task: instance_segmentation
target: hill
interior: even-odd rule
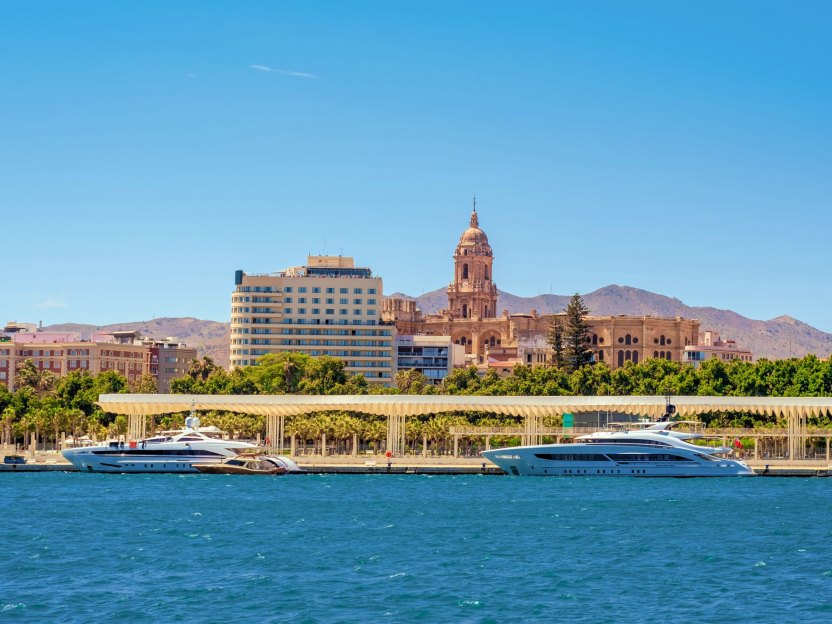
[[[584,295],[584,300],[593,315],[628,315],[696,318],[700,320],[702,329],[715,329],[725,338],[733,338],[743,347],[751,348],[757,358],[784,358],[812,353],[827,358],[832,352],[832,334],[826,333],[787,315],[768,320],[750,319],[732,311],[709,307],[690,307],[678,299],[627,286],[609,285]],[[173,336],[196,348],[200,356],[211,356],[218,365],[226,367],[230,364],[229,351],[230,328],[228,323],[186,317],[182,318],[159,318],[146,321],[120,323],[103,326],[69,323],[48,326],[45,330],[78,332],[87,339],[97,331],[134,330],[155,338]],[[568,304],[569,296],[548,294],[531,297],[521,297],[499,290],[498,310],[507,310],[512,313],[528,312],[534,308],[541,315],[560,311]],[[424,313],[435,313],[447,305],[446,288],[441,288],[416,297],[417,303]],[[407,296],[400,292],[390,296]]]
[[[138,322],[129,322],[100,326],[72,323],[51,325],[43,330],[78,332],[83,339],[89,339],[93,333],[120,330],[136,330],[149,337],[158,338],[173,336],[198,350],[199,356],[211,356],[218,365],[226,367],[230,364],[229,348],[230,328],[228,323],[186,317],[184,318],[160,318]]]
[[[609,285],[582,296],[592,315],[616,315],[620,314],[640,316],[682,317],[700,320],[702,329],[715,329],[725,338],[734,338],[740,346],[752,349],[756,358],[786,358],[792,356],[800,357],[811,352],[823,358],[832,354],[832,335],[786,315],[765,321],[750,319],[732,311],[709,307],[696,307],[688,306],[678,299],[627,286]],[[533,309],[542,315],[563,310],[569,300],[568,296],[548,294],[531,297],[520,297],[504,291],[499,291],[498,310],[507,310],[511,313],[528,312]],[[416,297],[417,303],[424,313],[435,313],[447,305],[446,289],[442,288]]]

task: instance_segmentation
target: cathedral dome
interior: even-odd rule
[[[460,238],[459,244],[487,244],[488,240],[487,236],[483,230],[479,228],[478,221],[478,217],[475,208],[471,215],[470,223],[470,227],[463,232]]]

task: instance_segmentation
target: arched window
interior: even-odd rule
[[[469,268],[467,263],[463,264],[462,271],[462,279],[468,279],[469,273]]]
[[[631,336],[630,334],[626,334],[625,338],[625,342],[627,345],[631,344],[632,340]]]
[[[668,360],[672,360],[672,353],[669,351],[667,351],[666,354],[666,359]]]
[[[660,345],[665,345],[666,341],[666,340],[664,335],[661,335],[660,338]]]
[[[658,351],[654,351],[653,353],[653,357],[656,358],[660,357],[659,356],[659,352]]]
[[[496,345],[496,338],[493,336],[492,336],[489,341],[489,345],[493,347]]]
[[[600,349],[597,353],[597,360],[600,361],[604,361],[604,352],[601,350]]]
[[[464,336],[460,338],[458,342],[462,345],[466,345],[467,344],[467,340],[465,336]]]
[[[624,362],[624,351],[620,350],[618,352],[618,366],[623,366]]]
[[[484,311],[484,318],[489,318],[489,310],[488,306],[485,306]]]
[[[597,334],[592,334],[592,343],[593,345],[597,345],[598,343],[598,338]]]
[[[631,359],[631,351],[627,350],[625,353],[625,359],[626,361],[630,361]]]
[[[488,267],[485,267],[484,270],[484,278],[487,282],[490,278],[489,277],[489,272]]]
[[[634,363],[634,364],[638,364],[639,360],[639,355],[638,351],[633,351],[633,355],[632,360]]]
[[[462,317],[464,318],[468,318],[468,308],[467,304],[463,304],[462,307]]]

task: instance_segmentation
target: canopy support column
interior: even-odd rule
[[[131,414],[128,417],[127,442],[136,441],[146,438],[146,415],[139,415]]]
[[[271,450],[275,451],[279,454],[283,454],[284,448],[285,422],[285,415],[268,414],[267,419],[267,436],[268,442],[266,446]]]
[[[403,455],[406,447],[405,441],[406,439],[405,421],[406,417],[403,415],[388,415],[388,428],[387,435],[386,450],[396,455]]]

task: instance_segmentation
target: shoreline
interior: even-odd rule
[[[387,458],[383,455],[358,457],[350,456],[333,456],[305,455],[292,457],[308,474],[393,474],[470,475],[479,474],[493,476],[505,476],[503,471],[483,458],[439,456],[434,457],[410,456]],[[758,476],[787,477],[832,477],[832,467],[823,460],[802,460],[798,461],[778,460],[747,460],[748,464]],[[35,461],[23,464],[0,464],[0,473],[79,472],[70,463],[50,457],[38,456]]]

